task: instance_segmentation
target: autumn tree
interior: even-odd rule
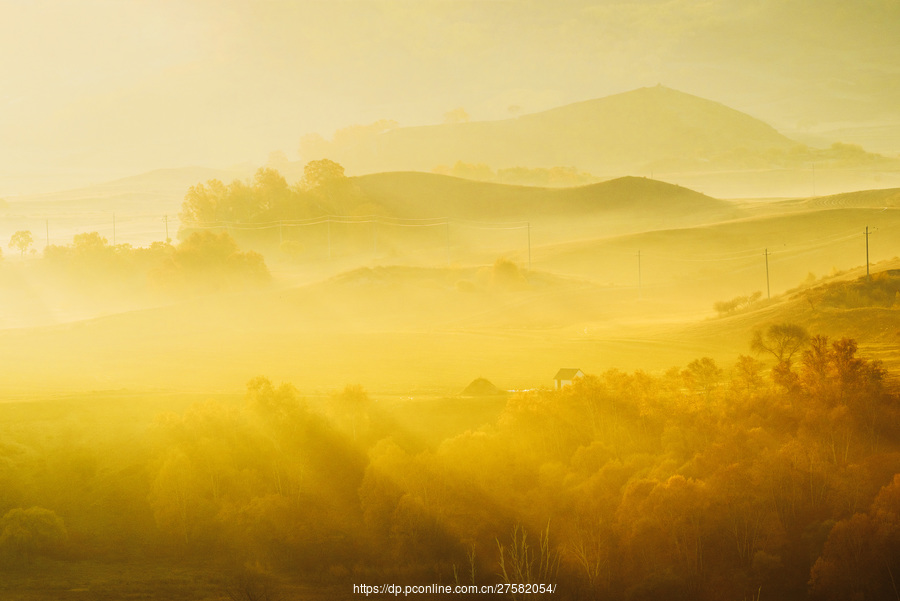
[[[763,365],[759,360],[747,355],[740,355],[732,372],[732,384],[734,388],[750,396],[762,387],[763,381],[761,374],[763,369]]]
[[[816,600],[861,599],[897,599],[900,576],[900,473],[877,494],[868,513],[856,513],[851,518],[839,521],[831,530],[821,556],[811,570],[810,587],[810,596]]]
[[[280,213],[289,202],[291,191],[284,177],[276,169],[264,167],[257,170],[253,180],[253,191],[255,200],[254,212],[258,215],[269,213]]]
[[[342,392],[333,398],[333,404],[337,423],[342,425],[354,443],[358,443],[368,432],[370,419],[369,412],[372,401],[362,386],[358,385],[347,385]]]
[[[261,254],[251,251],[242,251],[232,237],[226,232],[217,233],[206,230],[193,233],[167,256],[164,263],[151,274],[161,287],[177,289],[182,288],[225,289],[247,285],[259,285],[270,281],[270,274]]]
[[[20,230],[13,234],[10,240],[9,247],[20,251],[22,257],[24,257],[25,252],[31,247],[34,242],[32,232],[25,230]]]
[[[179,218],[183,224],[196,224],[215,221],[219,219],[219,208],[227,193],[227,189],[224,183],[217,179],[212,179],[203,184],[199,184],[190,187],[185,195]]]
[[[709,402],[712,393],[718,385],[722,375],[722,371],[711,357],[704,357],[692,361],[682,373],[684,379],[687,386],[703,396],[705,401]]]
[[[761,330],[755,331],[751,342],[751,350],[758,354],[769,353],[778,361],[772,371],[772,377],[774,382],[790,392],[796,392],[798,385],[798,377],[792,370],[792,359],[807,343],[809,339],[809,334],[805,328],[796,324],[782,323],[769,326],[765,331]]]
[[[27,509],[17,508],[9,510],[0,521],[0,548],[4,549],[14,557],[27,559],[36,554],[50,553],[58,549],[67,536],[67,532],[63,521],[54,511],[41,507],[32,507]]]
[[[304,168],[304,175],[302,181],[303,187],[307,189],[312,190],[344,181],[346,179],[344,167],[338,163],[329,159],[319,159],[321,160],[310,161]]]

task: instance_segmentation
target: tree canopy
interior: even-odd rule
[[[22,257],[28,249],[34,243],[32,232],[25,230],[21,230],[15,232],[11,237],[9,247],[20,251]]]

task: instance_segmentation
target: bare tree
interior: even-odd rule
[[[805,328],[797,324],[783,323],[769,326],[765,331],[758,330],[754,333],[751,343],[751,350],[758,354],[764,352],[772,354],[779,364],[784,363],[790,364],[794,355],[806,345],[809,339],[809,334]]]

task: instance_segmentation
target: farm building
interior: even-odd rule
[[[556,389],[560,389],[565,386],[573,384],[574,379],[583,377],[584,373],[578,368],[560,368],[554,379],[556,384]]]

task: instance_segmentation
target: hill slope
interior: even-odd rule
[[[495,168],[519,166],[538,167],[573,165],[597,174],[618,174],[645,170],[651,163],[685,155],[698,160],[740,149],[759,151],[775,148],[786,149],[796,144],[765,123],[721,104],[657,85],[507,120],[464,123],[394,129],[350,146],[333,149],[333,157],[354,173],[396,170],[430,170],[440,164],[452,164],[459,160],[487,164]]]
[[[778,323],[794,323],[804,326],[812,334],[826,335],[833,339],[848,337],[856,339],[863,355],[881,360],[893,370],[900,366],[900,274],[897,260],[885,263],[888,268],[873,274],[870,280],[865,278],[865,268],[856,268],[847,274],[813,286],[797,290],[762,303],[755,309],[727,317],[696,322],[671,330],[672,340],[690,340],[699,346],[722,347],[724,352],[749,352],[749,342],[754,330]]]
[[[732,204],[682,187],[646,178],[626,177],[575,188],[551,189],[478,182],[434,174],[410,172],[406,173],[382,173],[354,178],[354,182],[367,199],[383,208],[387,214],[405,217],[426,218],[446,216],[463,219],[527,219],[577,215],[584,216],[601,213],[618,213],[661,220],[694,223],[712,218],[723,219],[735,214]]]

